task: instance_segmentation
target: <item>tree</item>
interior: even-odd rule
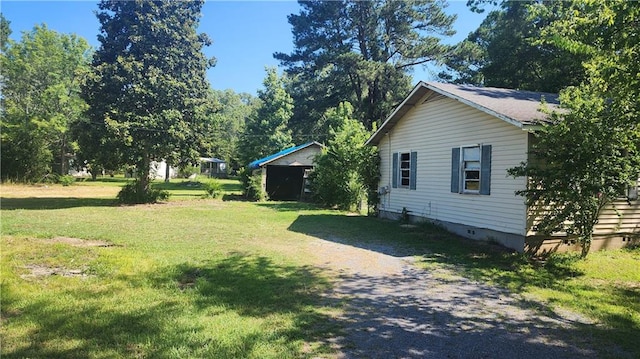
[[[214,132],[210,134],[212,143],[211,152],[213,156],[225,159],[231,168],[238,168],[247,164],[240,161],[240,154],[238,149],[240,138],[244,132],[245,128],[245,121],[249,118],[255,117],[255,112],[257,109],[259,102],[254,96],[246,93],[236,93],[232,90],[212,90],[212,96],[213,100],[216,104],[217,111],[212,117]]]
[[[94,130],[91,134],[101,139],[97,152],[118,153],[123,163],[135,166],[139,193],[149,193],[149,178],[151,162],[165,160],[174,163],[195,163],[201,152],[206,152],[208,147],[206,140],[210,131],[208,118],[212,111],[206,69],[214,65],[214,59],[206,59],[201,49],[211,43],[207,35],[196,33],[203,1],[126,1],[104,0],[99,3],[98,19],[101,25],[101,32],[98,38],[101,44],[94,56],[91,75],[83,89],[83,96],[90,105],[89,117]]]
[[[245,129],[240,141],[240,158],[245,166],[252,161],[266,156],[292,146],[291,131],[287,128],[288,122],[292,115],[293,107],[293,101],[284,88],[283,81],[278,75],[275,68],[266,68],[266,76],[263,83],[264,88],[258,91],[258,98],[260,102],[257,111],[247,118]]]
[[[112,138],[106,127],[102,126],[98,126],[88,118],[84,117],[71,125],[70,134],[75,140],[78,145],[75,154],[77,170],[83,168],[89,172],[94,180],[105,171],[114,172],[122,168],[124,162],[122,149],[118,147],[118,143],[117,139]]]
[[[585,73],[581,63],[585,58],[551,44],[538,42],[544,28],[556,18],[555,9],[563,5],[555,1],[532,1],[503,1],[499,10],[491,11],[476,31],[470,33],[466,40],[457,45],[455,50],[445,62],[447,70],[440,73],[440,77],[450,82],[556,93],[565,87],[578,84],[584,79]],[[549,8],[544,14],[531,11],[533,5]]]
[[[10,21],[7,20],[1,12],[0,15],[0,51],[2,51],[2,53],[6,52],[8,44],[9,36],[10,36],[12,32],[10,28]]]
[[[578,86],[570,87],[561,92],[561,104],[566,110],[552,115],[552,124],[544,127],[537,137],[539,141],[532,150],[536,159],[510,170],[512,175],[530,177],[530,187],[520,193],[526,196],[528,204],[541,209],[538,230],[544,233],[561,230],[575,236],[582,247],[582,257],[586,256],[589,250],[594,229],[602,209],[625,195],[625,189],[635,184],[640,174],[640,105],[637,99],[640,94],[640,65],[636,59],[640,49],[640,35],[638,28],[640,9],[634,2],[586,0],[563,3],[556,13],[559,18],[542,31],[542,40],[587,58],[584,65],[588,78]],[[538,7],[543,17],[548,8]]]
[[[390,111],[408,92],[411,79],[409,75],[413,67],[441,59],[450,48],[440,43],[440,37],[453,35],[452,24],[456,16],[447,16],[442,10],[444,2],[436,0],[393,1],[388,0],[366,1],[343,0],[339,1],[300,1],[301,11],[288,17],[293,32],[295,49],[292,54],[276,53],[274,57],[280,60],[292,82],[288,87],[295,101],[296,109],[291,124],[296,136],[306,137],[328,108],[335,107],[344,100],[353,103],[355,116],[368,128],[372,128],[373,124],[382,120]]]
[[[336,206],[341,209],[350,210],[358,208],[362,201],[367,198],[370,209],[377,204],[377,185],[379,177],[377,150],[373,147],[364,145],[370,134],[361,122],[353,118],[354,109],[348,102],[340,103],[338,107],[327,110],[325,116],[330,124],[328,147],[315,160],[315,167],[311,177],[311,184],[314,200],[325,206]]]
[[[80,85],[88,68],[91,49],[85,40],[75,35],[60,34],[47,28],[46,25],[34,26],[32,31],[23,33],[20,43],[3,39],[3,53],[0,59],[3,86],[1,119],[2,145],[1,157],[2,169],[2,179],[33,181],[39,181],[53,172],[63,175],[68,172],[68,162],[75,146],[69,135],[70,126],[81,119],[86,108],[86,103],[79,97]],[[3,27],[8,29],[8,22],[2,19]]]

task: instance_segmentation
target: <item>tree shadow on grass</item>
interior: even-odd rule
[[[204,192],[205,184],[211,181],[213,181],[216,179],[205,179],[193,181],[189,180],[187,181],[179,181],[161,182],[157,181],[152,183],[152,187],[156,189],[171,191],[191,191]],[[227,193],[234,192],[238,192],[242,190],[241,185],[234,183],[218,182],[220,186],[222,191]]]
[[[63,209],[81,207],[105,207],[118,205],[117,204],[116,200],[111,198],[85,198],[63,197],[48,197],[10,198],[2,197],[0,200],[0,207],[4,210],[14,210],[18,209],[35,210],[40,210]]]
[[[62,303],[59,298],[44,296],[29,301],[27,305],[20,308],[20,315],[10,318],[3,323],[7,331],[11,329],[13,320],[27,326],[27,333],[21,334],[25,339],[21,345],[12,345],[12,350],[7,350],[6,341],[2,352],[2,358],[84,358],[92,356],[116,356],[120,357],[135,356],[133,351],[137,342],[144,338],[160,337],[163,330],[163,322],[177,309],[173,303],[150,303],[132,310],[128,308],[117,308],[101,305],[101,299],[110,298],[115,295],[108,290],[94,291],[76,289],[56,294],[59,297],[82,298],[82,304],[71,307]],[[163,355],[163,350],[154,347],[152,355]],[[8,296],[5,290],[3,301]],[[16,298],[9,302],[20,302]]]
[[[194,191],[203,192],[204,187],[202,183],[198,181],[183,181],[179,182],[173,181],[175,182],[152,182],[151,187],[155,189],[161,190],[174,191],[178,190],[183,191]]]
[[[207,261],[195,264],[185,263],[157,269],[152,272],[133,276],[114,277],[117,286],[89,285],[87,289],[75,288],[56,295],[41,295],[25,303],[3,287],[3,326],[7,328],[26,327],[28,332],[20,335],[27,340],[21,345],[3,346],[2,358],[40,357],[44,358],[129,357],[177,357],[244,358],[264,355],[290,357],[303,357],[301,342],[317,343],[318,348],[312,350],[326,353],[329,347],[321,342],[335,327],[328,326],[329,321],[319,308],[330,304],[320,302],[319,293],[329,285],[313,268],[277,265],[265,257],[249,257],[238,254],[219,261]],[[229,322],[222,322],[223,331],[213,331],[208,322],[228,318]],[[77,305],[64,305],[66,297],[72,297]],[[12,307],[19,307],[19,314],[6,317],[6,313],[12,313]]]
[[[169,285],[174,286],[180,291],[192,297],[192,304],[200,311],[206,312],[216,308],[224,308],[234,312],[243,317],[264,319],[276,315],[283,315],[291,318],[293,325],[286,325],[282,328],[272,327],[266,332],[256,333],[242,339],[241,351],[232,353],[232,357],[249,357],[255,346],[274,345],[285,346],[285,352],[299,357],[299,341],[319,343],[336,328],[330,327],[327,316],[318,310],[321,306],[334,305],[320,298],[320,293],[326,291],[331,284],[319,275],[319,270],[309,266],[285,266],[276,264],[268,257],[245,255],[241,253],[233,253],[223,260],[214,260],[197,263],[184,263],[162,271],[163,275],[155,278],[154,282],[160,286]],[[329,347],[325,342],[324,347]]]
[[[256,204],[257,206],[270,209],[281,212],[302,211],[316,210],[320,208],[316,205],[311,203],[294,201],[272,201],[268,202],[261,202]]]
[[[202,308],[221,304],[238,311],[241,315],[261,317],[272,313],[284,313],[300,311],[302,307],[313,304],[315,299],[314,290],[328,287],[327,282],[318,276],[318,270],[311,267],[283,266],[276,265],[267,257],[246,256],[236,253],[221,261],[209,261],[196,264],[186,263],[161,271],[170,275],[156,278],[157,283],[174,283],[181,291],[189,291],[195,294],[195,304]]]

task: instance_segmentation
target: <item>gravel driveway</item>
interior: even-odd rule
[[[314,241],[311,248],[321,266],[339,272],[339,282],[329,297],[347,301],[346,315],[337,319],[344,328],[344,337],[332,338],[331,343],[339,349],[341,358],[576,358],[594,358],[598,356],[588,338],[578,337],[573,329],[578,325],[593,325],[589,320],[573,313],[551,313],[533,309],[542,305],[496,287],[462,277],[453,269],[420,270],[413,263],[413,257],[390,245],[346,244],[338,238]],[[627,357],[623,352],[613,352],[614,357]]]

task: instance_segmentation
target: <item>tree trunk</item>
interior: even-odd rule
[[[142,160],[140,164],[137,172],[139,177],[138,179],[141,191],[145,193],[149,193],[150,181],[150,160],[149,156],[148,151],[144,151]]]
[[[580,238],[581,250],[581,258],[586,258],[589,252],[592,241],[592,234],[589,234],[585,236]]]
[[[63,176],[67,174],[65,170],[65,148],[66,140],[65,142],[65,137],[63,134],[61,141],[60,152],[61,150],[60,159],[60,175]]]
[[[170,181],[170,164],[166,159],[165,161],[166,166],[165,171],[165,183],[169,183]]]

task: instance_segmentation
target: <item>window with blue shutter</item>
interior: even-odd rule
[[[399,186],[407,188],[410,185],[411,169],[410,153],[399,153]]]
[[[415,190],[417,177],[416,171],[417,165],[417,152],[409,152],[393,153],[393,169],[392,188],[407,188],[411,190]]]
[[[491,171],[491,145],[480,145],[476,146],[467,146],[456,148],[452,148],[451,167],[451,192],[456,193],[474,193],[486,195],[490,195]]]

